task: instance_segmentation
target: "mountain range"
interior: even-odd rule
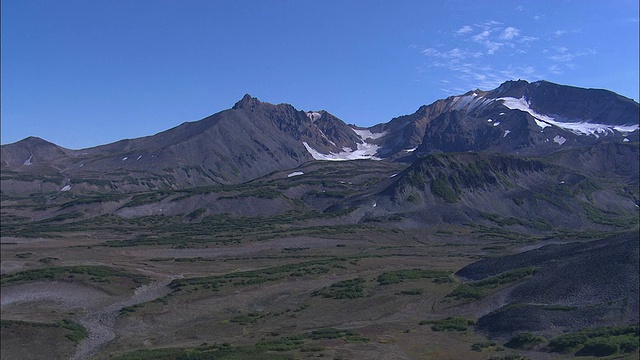
[[[386,123],[367,128],[348,125],[326,111],[301,111],[288,104],[272,105],[246,95],[231,108],[195,122],[188,122],[152,136],[126,140],[81,150],[70,150],[34,137],[3,146],[1,158],[3,193],[22,194],[38,191],[68,190],[72,192],[111,191],[127,192],[163,189],[182,189],[195,186],[237,184],[256,179],[275,171],[293,169],[314,159],[331,161],[365,159],[411,163],[427,155],[439,153],[482,152],[528,156],[543,156],[578,148],[630,145],[638,143],[638,103],[606,90],[584,89],[559,85],[544,81],[530,83],[521,80],[506,82],[492,91],[477,90],[422,106],[413,114],[395,118]]]
[[[376,326],[393,324],[396,338],[420,333],[418,326],[443,316],[465,316],[477,319],[474,330],[486,337],[505,341],[524,331],[551,339],[563,333],[598,326],[636,325],[623,331],[637,331],[639,298],[638,290],[639,142],[639,103],[609,91],[519,80],[506,82],[490,92],[477,89],[421,106],[414,112],[368,128],[348,124],[324,110],[299,110],[288,104],[273,105],[246,95],[231,108],[150,136],[73,151],[33,136],[1,147],[2,243],[15,257],[3,257],[3,279],[31,275],[58,265],[124,267],[136,273],[147,273],[162,279],[157,288],[171,295],[138,306],[168,306],[114,326],[125,333],[150,320],[149,330],[166,325],[169,336],[155,345],[184,346],[176,329],[192,329],[190,323],[156,318],[186,310],[191,306],[173,307],[173,296],[191,304],[209,299],[200,293],[212,290],[215,306],[205,305],[210,319],[198,312],[183,315],[208,331],[217,331],[234,308],[255,310],[251,316],[295,298],[313,302],[312,314],[291,326],[270,328],[262,333],[328,326],[357,327],[368,321]],[[281,295],[251,303],[240,289],[218,294],[216,289],[244,276],[232,286],[247,286],[259,296],[269,286],[283,286]],[[386,287],[419,280],[428,289]],[[279,318],[285,323],[310,306],[295,303],[291,316]],[[344,302],[324,308],[317,294]],[[217,311],[219,298],[229,295],[231,306]],[[409,331],[415,316],[429,317]],[[402,295],[421,295],[414,303],[404,299]],[[137,305],[119,311],[136,313]],[[262,276],[263,261],[272,261]],[[628,352],[619,343],[613,351]],[[6,325],[28,327],[27,323],[18,322]],[[242,265],[224,265],[229,261],[242,261]],[[451,334],[453,345],[463,339]],[[451,272],[434,271],[434,265]],[[608,327],[605,333],[623,330]],[[64,285],[74,274],[57,283]],[[404,351],[412,346],[393,346]]]
[[[243,216],[310,209],[321,212],[352,209],[352,221],[401,215],[407,224],[477,221],[489,214],[507,218],[527,218],[557,226],[600,227],[604,221],[592,221],[606,213],[626,223],[638,213],[639,103],[609,91],[577,88],[543,81],[531,83],[522,80],[506,82],[491,91],[475,90],[422,106],[414,113],[367,128],[347,124],[326,111],[301,111],[288,104],[273,105],[246,95],[232,107],[199,121],[185,123],[152,136],[126,140],[86,149],[69,150],[35,137],[2,146],[2,194],[6,199],[26,197],[48,205],[45,212],[19,214],[35,220],[68,213],[90,216],[111,212],[132,217],[159,213],[179,216],[202,208],[205,214],[229,213]],[[281,204],[275,207],[273,198],[262,206],[256,196],[241,196],[245,203],[223,192],[242,185],[269,188]],[[369,176],[364,186],[348,186],[354,171]],[[296,192],[288,189],[310,178],[317,184],[298,186]],[[147,193],[150,200],[136,206]],[[353,166],[340,163],[356,159]],[[331,181],[344,178],[338,185]]]

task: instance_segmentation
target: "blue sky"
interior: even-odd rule
[[[425,1],[328,0],[324,1],[292,0],[2,0],[1,94],[2,145],[35,135],[68,148],[76,149],[152,134],[229,108],[246,93],[270,103],[289,103],[301,110],[327,110],[347,122],[367,127],[394,117],[412,113],[421,105],[478,88],[488,90],[509,79],[546,80],[567,85],[608,89],[638,101],[638,0]]]

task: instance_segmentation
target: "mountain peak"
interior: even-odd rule
[[[254,106],[261,104],[261,102],[256,98],[247,93],[247,94],[244,95],[242,99],[237,102],[236,103],[233,107],[232,109],[240,109],[242,108],[249,109]]]

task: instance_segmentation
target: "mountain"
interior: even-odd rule
[[[305,356],[339,358],[524,358],[556,358],[548,351],[629,356],[638,349],[638,235],[640,203],[638,103],[605,90],[584,89],[543,82],[509,81],[490,91],[475,90],[419,107],[417,111],[368,128],[348,125],[325,110],[304,111],[287,104],[270,104],[246,95],[231,108],[151,136],[73,151],[34,137],[1,147],[1,213],[3,317],[2,337],[11,340],[3,353],[24,355],[26,341],[69,338],[74,321],[88,329],[88,338],[75,345],[79,354],[144,358]],[[504,355],[502,345],[526,352]]]
[[[199,121],[186,123],[174,128],[152,136],[128,140],[82,150],[67,150],[33,137],[2,147],[3,192],[54,191],[70,185],[71,191],[106,191],[116,190],[124,192],[159,189],[172,189],[206,185],[241,183],[267,174],[275,170],[294,168],[314,158],[311,152],[336,153],[355,150],[365,142],[357,132],[326,111],[304,113],[287,104],[271,105],[246,95],[231,108]],[[36,181],[30,185],[13,186],[22,179],[32,180],[36,176],[53,176],[57,181],[46,183]]]
[[[547,154],[573,147],[581,147],[604,143],[638,142],[638,103],[605,90],[581,89],[542,81],[533,83],[520,80],[507,82],[492,91],[477,90],[422,106],[413,114],[394,118],[390,122],[367,128],[350,126],[326,111],[301,111],[288,104],[272,105],[246,95],[231,108],[196,122],[189,122],[155,135],[136,139],[130,139],[82,150],[69,150],[33,137],[2,147],[3,192],[14,193],[67,189],[82,192],[115,190],[125,192],[159,189],[175,189],[206,185],[242,183],[278,170],[290,169],[312,160],[382,159],[409,162],[427,154],[440,152],[485,151],[516,154]]]
[[[609,326],[621,323],[637,323],[639,319],[638,256],[638,231],[609,236],[602,240],[583,243],[553,244],[518,254],[481,260],[458,271],[457,275],[477,281],[518,269],[535,268],[536,272],[532,277],[509,289],[507,294],[500,294],[505,300],[501,305],[480,317],[477,328],[493,337],[507,337],[523,331],[557,334],[563,331],[574,331],[587,326]]]
[[[386,134],[379,139],[382,157],[394,157],[411,154],[413,159],[424,154],[440,152],[481,151],[528,154],[547,154],[566,147],[591,145],[601,142],[638,142],[638,103],[606,90],[586,89],[559,85],[544,81],[529,83],[523,80],[506,82],[491,91],[472,90],[462,95],[450,97],[419,108],[414,114],[392,119],[389,123],[376,126],[376,131]]]

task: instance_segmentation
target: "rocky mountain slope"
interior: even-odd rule
[[[535,274],[529,279],[510,288],[503,304],[480,318],[478,322],[478,328],[494,337],[499,336],[509,336],[518,331],[539,332],[549,334],[557,334],[563,331],[573,331],[588,326],[604,326],[622,323],[637,323],[639,319],[638,257],[638,232],[617,234],[598,241],[552,245],[514,255],[486,259],[472,264],[458,271],[457,275],[477,281],[517,269],[528,268],[536,268]]]
[[[638,301],[639,153],[638,104],[608,91],[575,88],[543,82],[510,81],[491,91],[477,90],[424,105],[415,112],[369,128],[348,125],[326,111],[303,111],[286,104],[272,105],[246,95],[229,110],[150,136],[79,150],[69,150],[34,137],[1,147],[1,183],[3,312],[12,317],[2,325],[3,336],[12,340],[6,354],[24,354],[23,342],[52,342],[37,333],[46,319],[47,333],[61,335],[68,330],[50,322],[56,316],[68,317],[89,328],[88,338],[76,347],[80,358],[88,345],[100,358],[132,351],[132,358],[170,357],[217,356],[233,349],[254,359],[269,356],[360,358],[485,358],[511,356],[496,341],[509,347],[518,336],[539,341],[518,349],[532,358],[555,358],[554,340],[564,332],[589,331],[593,339],[579,332],[565,335],[583,339],[571,352],[577,353],[599,341],[610,341],[608,354],[629,355],[637,346]],[[107,285],[100,307],[60,309],[58,292],[38,292],[44,284],[63,292],[72,283],[92,294]],[[129,301],[150,290],[162,297],[150,302]],[[28,300],[10,304],[3,295],[7,291]],[[74,291],[63,294],[74,303],[86,301]],[[119,336],[102,342],[97,328]],[[587,330],[592,327],[612,325],[623,327]],[[337,338],[347,333],[363,336]]]
[[[349,213],[346,222],[395,221],[393,226],[408,227],[443,224],[509,225],[533,233],[550,228],[598,229],[629,226],[636,222],[638,209],[638,103],[608,91],[576,88],[544,82],[510,81],[491,91],[478,90],[423,106],[416,112],[367,129],[349,125],[325,111],[301,111],[288,104],[272,105],[246,95],[231,108],[196,122],[191,122],[152,136],[80,150],[65,149],[35,137],[2,147],[2,178],[3,212],[13,209],[11,215],[36,220],[61,217],[87,217],[109,214],[130,217],[157,215],[184,216],[198,212],[199,217],[226,213],[238,216],[270,216],[293,211],[304,213],[309,211]],[[347,164],[339,160],[358,160]]]
[[[311,160],[385,159],[392,161],[412,162],[426,154],[442,152],[483,151],[528,155],[543,155],[566,149],[605,143],[638,143],[638,103],[605,90],[582,89],[543,82],[510,81],[491,91],[477,90],[422,106],[413,114],[396,118],[387,123],[365,128],[347,125],[326,111],[300,111],[290,105],[265,103],[246,95],[231,108],[199,121],[186,123],[156,135],[79,150],[65,149],[37,138],[28,138],[19,142],[2,146],[2,192],[12,194],[68,190],[79,193],[111,191],[126,192],[165,189],[182,189],[195,186],[242,183],[279,170],[291,169]]]

